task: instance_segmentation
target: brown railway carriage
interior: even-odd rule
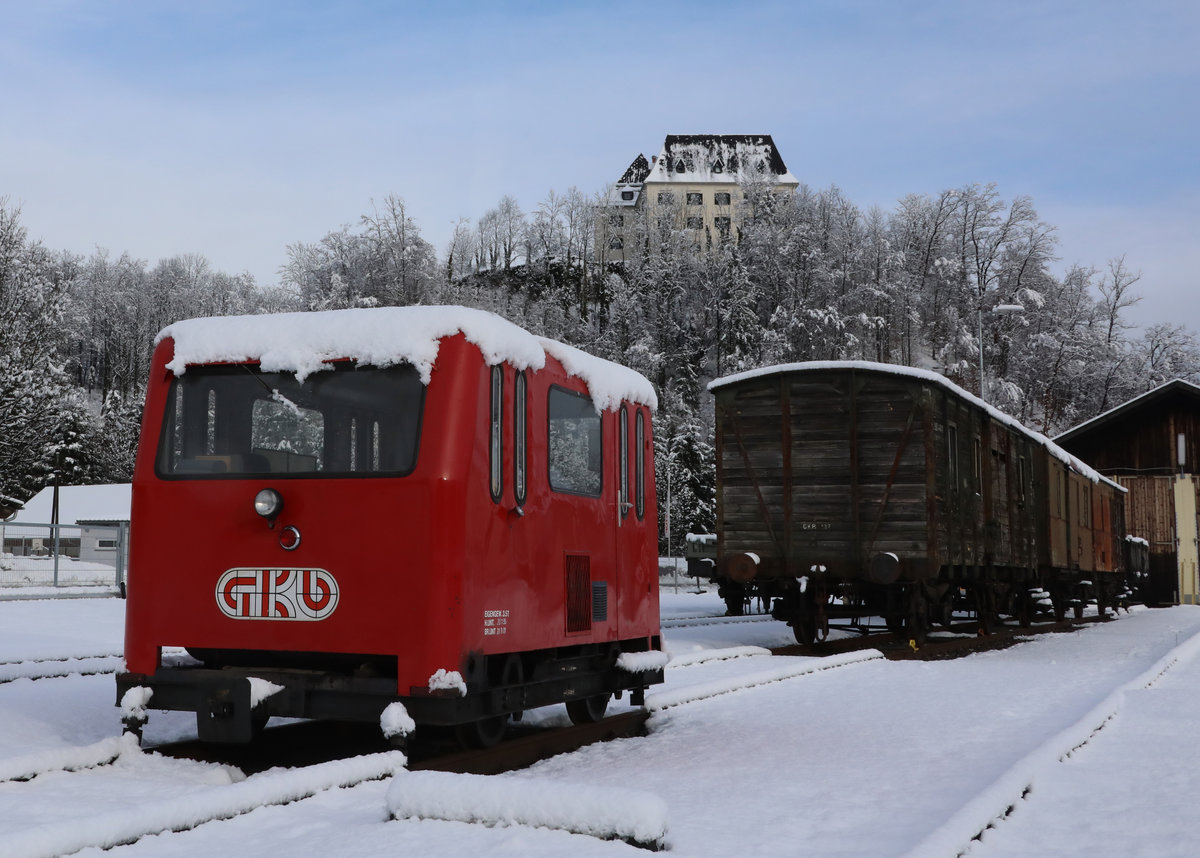
[[[1122,491],[1047,441],[934,373],[887,365],[854,362],[798,364],[768,368],[719,380],[709,385],[716,398],[717,484],[717,556],[713,574],[731,611],[737,613],[747,598],[771,599],[774,615],[789,622],[802,642],[821,635],[830,617],[884,616],[892,629],[920,639],[932,621],[948,623],[953,609],[971,606],[986,621],[1002,610],[1028,621],[1043,586],[1048,588],[1058,614],[1080,596],[1080,582],[1095,572],[1115,577],[1121,572]],[[1101,605],[1116,589],[1101,585]]]

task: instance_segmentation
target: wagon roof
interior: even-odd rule
[[[802,372],[858,370],[911,378],[935,384],[986,412],[993,419],[1027,436],[1073,470],[1094,482],[1103,482],[1125,492],[1125,488],[1104,476],[1053,442],[1046,436],[1025,426],[1015,419],[960,387],[945,377],[933,371],[900,365],[861,361],[816,361],[768,366],[724,377],[711,381],[707,388],[712,391],[760,377]]]
[[[379,368],[407,362],[417,368],[423,383],[428,384],[442,339],[460,333],[480,350],[488,366],[506,362],[518,369],[542,369],[547,354],[559,361],[568,374],[585,381],[598,411],[616,409],[623,399],[657,408],[657,398],[651,383],[637,372],[554,340],[537,337],[497,315],[477,309],[449,306],[414,306],[202,318],[173,323],[158,333],[156,344],[169,336],[174,342],[174,356],[166,368],[180,376],[190,364],[258,362],[264,371],[295,373],[300,380],[314,372],[330,368],[329,361],[348,357]]]

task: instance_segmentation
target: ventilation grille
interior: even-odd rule
[[[598,623],[607,621],[607,582],[592,582],[592,621]]]
[[[586,555],[567,555],[565,559],[566,583],[567,632],[580,632],[590,630],[592,622],[592,604],[593,594],[590,576],[590,558]]]

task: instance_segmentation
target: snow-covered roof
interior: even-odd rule
[[[476,309],[452,306],[415,306],[203,318],[176,322],[159,332],[156,343],[170,336],[174,341],[174,358],[166,367],[179,376],[192,364],[257,361],[264,371],[294,372],[300,380],[314,372],[330,368],[329,361],[348,357],[379,368],[406,362],[417,368],[423,383],[429,384],[441,339],[460,333],[479,348],[488,366],[506,362],[518,369],[541,369],[548,353],[560,361],[568,373],[586,382],[597,410],[615,409],[623,398],[657,409],[657,395],[648,380],[633,370],[548,339],[539,338],[495,314]]]
[[[1059,434],[1056,438],[1057,441],[1064,441],[1076,437],[1095,425],[1105,422],[1118,415],[1135,409],[1148,401],[1158,398],[1174,390],[1178,390],[1196,397],[1200,397],[1200,387],[1181,378],[1177,378],[1112,408]]]
[[[130,521],[131,487],[129,483],[80,486],[64,486],[59,488],[59,522],[65,524],[87,521]],[[28,501],[14,519],[14,523],[51,523],[54,489],[48,485]]]
[[[1103,482],[1123,492],[1127,490],[1089,466],[1059,446],[1044,435],[1028,428],[1015,419],[955,384],[944,376],[929,370],[899,365],[862,361],[815,361],[769,366],[720,378],[709,383],[707,388],[711,391],[753,378],[802,371],[835,370],[856,369],[908,377],[918,379],[938,385],[988,413],[991,418],[1025,435],[1075,471],[1093,482]]]
[[[639,154],[630,165],[620,179],[618,184],[639,184],[643,182],[650,170],[650,165],[643,154]]]
[[[668,135],[661,152],[645,178],[644,182],[717,182],[740,183],[767,177],[781,183],[799,184],[794,176],[789,172],[770,135],[733,135],[696,134],[692,135]]]

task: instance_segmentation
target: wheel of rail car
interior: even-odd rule
[[[811,615],[798,614],[792,618],[791,625],[795,639],[800,645],[807,645],[813,643],[816,638],[816,631],[815,624]]]
[[[507,715],[497,715],[455,726],[456,737],[460,745],[466,748],[475,749],[488,749],[500,743],[504,736],[507,726]]]
[[[611,695],[607,692],[578,700],[569,701],[566,705],[568,716],[573,724],[578,725],[595,723],[603,718]]]

